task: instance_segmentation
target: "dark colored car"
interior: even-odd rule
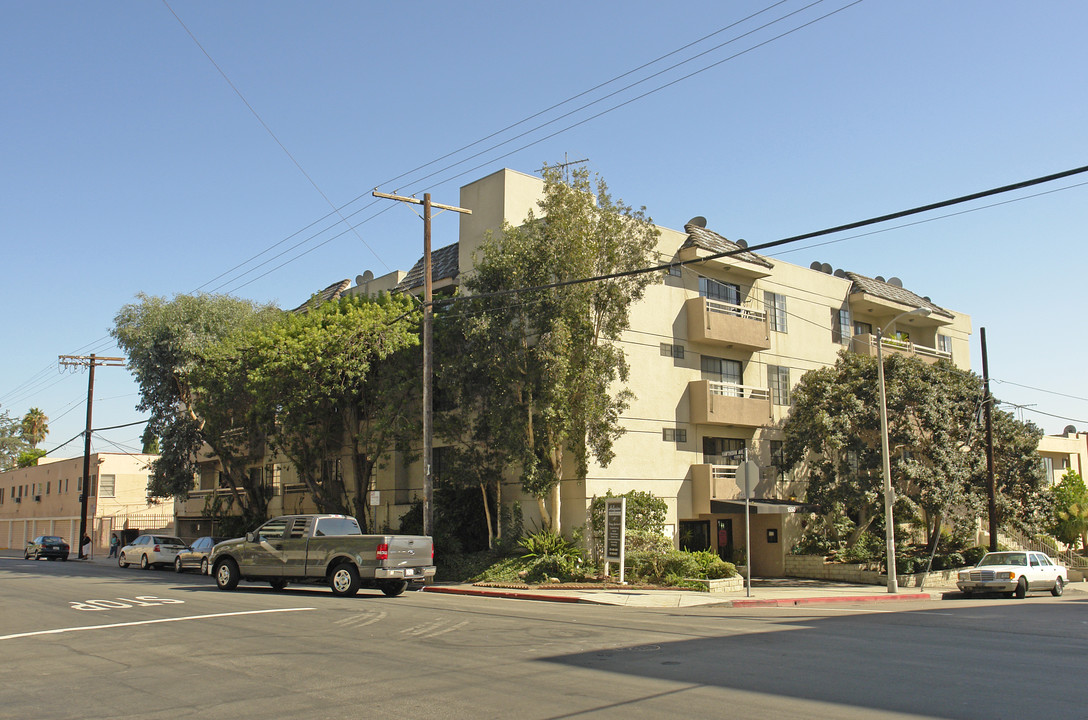
[[[185,550],[180,551],[174,561],[174,568],[176,572],[180,573],[188,569],[199,569],[200,573],[205,575],[209,574],[209,564],[208,557],[215,544],[222,542],[225,538],[205,536],[197,539]]]
[[[24,559],[32,558],[39,560],[44,557],[53,560],[60,559],[64,561],[68,559],[70,548],[69,544],[61,537],[45,535],[36,537],[32,541],[28,541],[24,553]]]

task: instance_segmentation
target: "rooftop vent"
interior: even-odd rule
[[[821,269],[821,263],[818,261],[813,261],[810,265],[810,269],[818,271],[822,270]]]
[[[737,245],[741,247],[747,249],[748,245],[747,241],[743,239],[738,239],[736,242]]]
[[[844,270],[842,269],[836,269],[833,273],[835,277],[844,278],[846,278],[846,274]]]
[[[823,263],[820,268],[821,272],[828,274],[832,274],[833,270],[832,266],[827,263]]]
[[[888,284],[898,288],[902,288],[903,284],[901,280],[897,277],[892,277],[887,280]]]
[[[696,216],[689,220],[687,224],[699,227],[705,229],[707,225],[707,219],[702,216]]]

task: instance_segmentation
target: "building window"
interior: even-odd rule
[[[100,497],[115,497],[115,475],[107,475],[103,474],[100,479]]]
[[[858,321],[854,325],[854,335],[872,335],[873,332],[871,323]]]
[[[774,331],[783,333],[787,332],[786,313],[786,299],[784,295],[774,293],[769,291],[764,291],[764,302],[765,308],[770,324],[770,329]]]
[[[676,344],[660,343],[660,352],[661,356],[671,357],[679,359],[683,359],[685,355],[685,350],[684,345]]]
[[[742,439],[713,437],[703,437],[703,460],[704,464],[721,465],[740,465],[745,459],[745,451],[746,441]]]
[[[851,331],[852,327],[849,309],[839,309],[831,308],[832,320],[832,341],[839,344],[850,345],[852,335]]]
[[[669,265],[669,275],[675,277],[682,277],[682,266],[678,265]]]
[[[687,434],[686,429],[674,428],[663,428],[663,440],[667,442],[673,442],[682,443],[687,441]]]
[[[938,350],[951,355],[952,351],[952,337],[938,334],[937,336]]]
[[[789,368],[782,366],[768,365],[768,385],[771,395],[773,403],[777,405],[790,405],[790,383]]]
[[[781,469],[785,466],[784,455],[784,442],[780,440],[771,440],[769,443],[770,464],[781,471]]]
[[[705,298],[735,305],[741,305],[740,286],[734,284],[721,282],[700,276],[699,281],[699,295]]]
[[[1041,457],[1046,477],[1046,482],[1054,482],[1054,474],[1053,459],[1049,457]]]
[[[703,379],[737,385],[743,384],[742,373],[742,363],[738,361],[712,357],[703,355],[701,359],[701,367]]]

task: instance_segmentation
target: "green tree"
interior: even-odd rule
[[[28,447],[21,430],[21,422],[11,416],[7,410],[0,410],[0,472],[9,470],[18,466],[18,458]]]
[[[643,210],[635,210],[612,198],[604,181],[578,169],[566,179],[558,168],[544,168],[544,197],[522,225],[504,223],[501,233],[486,238],[465,287],[473,297],[457,301],[448,313],[462,341],[460,354],[440,359],[450,377],[471,376],[474,383],[462,396],[462,410],[477,424],[470,434],[478,445],[493,443],[519,471],[522,487],[536,498],[545,527],[560,530],[559,485],[571,467],[575,477],[585,478],[590,456],[604,466],[612,460],[614,440],[623,432],[617,420],[633,396],[623,385],[629,376],[625,356],[616,341],[629,325],[629,308],[656,278],[646,273],[516,294],[487,295],[619,273],[649,266],[659,233]],[[470,364],[473,372],[448,370],[453,364]]]
[[[985,507],[985,455],[983,434],[976,427],[983,394],[981,379],[944,361],[933,364],[892,353],[885,360],[889,446],[892,451],[892,481],[896,491],[896,520],[917,522],[925,529],[927,541],[937,542],[942,522],[973,523]],[[793,393],[794,405],[783,426],[785,464],[803,472],[808,480],[807,499],[826,514],[838,507],[849,508],[856,527],[846,543],[851,546],[875,525],[883,524],[883,481],[877,370],[875,359],[843,351],[834,365],[805,373]],[[1037,452],[1039,428],[1019,422],[1008,413],[994,411],[995,463],[999,500],[999,520],[1003,525],[1036,526],[1045,503]]]
[[[418,376],[409,370],[419,367],[411,350],[418,345],[412,299],[384,294],[375,299],[353,296],[329,303],[304,314],[286,315],[270,326],[243,333],[223,345],[207,367],[218,369],[201,380],[202,390],[198,405],[211,418],[214,406],[230,388],[243,389],[235,407],[244,408],[254,427],[262,428],[270,448],[283,454],[293,465],[321,511],[353,514],[366,527],[372,525],[366,492],[372,488],[374,470],[392,449],[405,449],[416,423]],[[346,455],[353,466],[351,488],[346,484],[339,460]]]
[[[1049,528],[1050,533],[1067,545],[1073,548],[1079,539],[1082,549],[1088,549],[1088,487],[1079,473],[1069,468],[1053,490],[1054,512]]]
[[[158,438],[161,444],[159,459],[153,463],[149,491],[154,496],[186,498],[191,487],[196,469],[196,453],[206,443],[222,462],[223,478],[246,518],[259,522],[266,516],[266,505],[261,505],[262,490],[251,487],[244,463],[234,462],[235,454],[229,450],[237,435],[237,428],[226,429],[221,425],[208,426],[195,409],[191,375],[205,363],[207,355],[231,334],[268,322],[282,313],[273,307],[223,295],[176,295],[172,300],[140,293],[137,302],[126,305],[117,313],[111,334],[125,352],[140,389],[140,400],[136,409],[150,413],[145,436]]]
[[[30,409],[23,418],[21,422],[21,433],[24,440],[28,443],[31,448],[36,448],[39,443],[45,438],[48,433],[48,418],[43,411],[36,407]]]

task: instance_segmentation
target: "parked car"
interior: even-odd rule
[[[974,568],[958,572],[957,586],[966,596],[976,591],[989,592],[1002,592],[1008,597],[1024,598],[1029,591],[1048,590],[1055,596],[1061,596],[1068,579],[1067,568],[1057,564],[1048,555],[1032,551],[1005,551],[987,553]]]
[[[44,535],[27,542],[24,552],[24,559],[32,558],[39,560],[44,557],[52,561],[58,559],[65,561],[69,558],[70,545],[61,537]]]
[[[145,570],[157,565],[172,565],[178,553],[188,548],[187,544],[177,537],[148,534],[143,534],[134,539],[132,543],[121,548],[118,557],[118,563],[120,567],[127,567],[133,563],[137,563]]]
[[[209,555],[214,545],[226,539],[210,536],[203,536],[194,541],[187,549],[180,551],[174,561],[174,568],[176,572],[180,573],[187,569],[199,569],[200,573],[205,575],[209,574]]]

